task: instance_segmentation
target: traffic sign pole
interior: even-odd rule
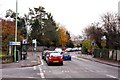
[[[17,17],[18,15],[17,11],[18,5],[18,0],[16,0],[16,21],[15,34],[15,42],[17,42]],[[15,44],[14,51],[14,62],[16,62],[16,46]]]

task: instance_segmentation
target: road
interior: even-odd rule
[[[42,64],[37,66],[32,67],[18,68],[3,69],[2,72],[2,77],[5,78],[23,78],[34,79],[38,80],[42,78],[48,80],[46,79],[50,79],[50,80],[54,78],[62,78],[62,80],[65,79],[73,79],[73,80],[77,79],[79,80],[80,78],[84,80],[84,79],[91,80],[101,80],[102,77],[102,80],[115,80],[113,79],[118,78],[118,68],[116,67],[111,66],[104,64],[99,63],[97,62],[91,61],[84,59],[75,57],[78,55],[81,55],[79,54],[71,53],[72,59],[71,61],[64,61],[64,65],[62,66],[57,65],[49,66],[48,66],[44,60],[41,60]]]

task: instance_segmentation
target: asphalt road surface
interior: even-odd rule
[[[81,55],[79,54],[71,53],[72,59],[71,61],[64,61],[64,62],[63,66],[56,65],[48,66],[44,60],[41,60],[42,64],[37,66],[31,67],[18,68],[14,68],[2,69],[2,77],[5,78],[28,78],[26,79],[22,79],[25,80],[35,80],[33,79],[38,80],[42,80],[40,79],[47,80],[51,80],[55,79],[60,80],[58,79],[63,80],[69,79],[67,80],[78,80],[76,79],[81,80],[79,79],[84,80],[102,80],[100,79],[105,80],[118,80],[115,78],[118,78],[118,68],[116,67],[111,66],[104,64],[99,63],[97,62],[91,61],[84,59],[75,57],[78,55]],[[11,79],[14,80],[19,80],[17,79]],[[4,79],[2,80],[6,80],[8,79]]]

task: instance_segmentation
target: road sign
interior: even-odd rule
[[[23,39],[22,44],[27,44],[27,40],[25,39]]]
[[[33,42],[31,43],[35,43],[36,45],[36,39],[35,39],[31,41]]]
[[[93,40],[91,43],[91,46],[95,46],[95,42]]]
[[[9,45],[20,45],[20,42],[9,42]]]
[[[37,42],[35,38],[33,41],[32,39],[32,43],[34,44],[34,47],[37,47]]]

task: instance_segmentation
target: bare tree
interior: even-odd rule
[[[107,13],[102,16],[102,21],[104,30],[104,34],[106,37],[106,48],[116,48],[120,43],[120,38],[119,40],[120,35],[119,37],[120,33],[119,34],[120,30],[119,32],[119,26],[117,25],[118,21],[118,16],[115,14],[109,13]]]
[[[85,34],[86,32],[87,38],[88,36],[90,40],[91,38],[92,42],[94,40],[98,47],[101,48],[102,48],[101,42],[102,40],[101,39],[103,35],[103,31],[101,27],[99,27],[99,23],[92,23],[89,27],[85,29]]]

